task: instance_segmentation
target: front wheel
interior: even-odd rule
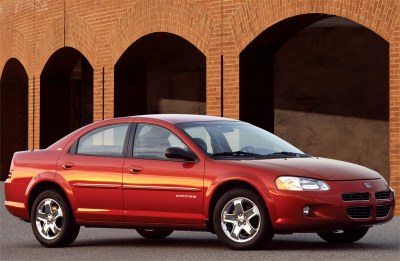
[[[250,190],[242,188],[227,191],[218,201],[214,210],[213,219],[213,223],[215,231],[219,239],[229,247],[233,249],[243,250],[246,249],[256,249],[262,247],[272,239],[274,234],[267,209],[263,200],[258,194]]]
[[[165,238],[172,234],[174,230],[170,229],[146,229],[140,228],[142,229],[136,229],[139,234],[143,237],[149,239],[160,239]]]
[[[31,212],[31,225],[36,239],[43,245],[47,247],[60,247],[67,246],[75,240],[79,232],[80,228],[75,222],[73,215],[68,203],[62,194],[55,190],[47,190],[38,195],[33,204]]]
[[[325,232],[321,232],[317,233],[323,240],[327,241],[327,242],[340,244],[340,243],[344,244],[351,243],[355,242],[361,239],[368,232],[369,228],[367,227],[368,228],[363,228],[344,230],[338,230]]]

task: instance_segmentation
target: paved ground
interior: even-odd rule
[[[12,217],[6,210],[4,206],[4,182],[0,183],[0,260],[113,260],[241,260],[245,261],[252,260],[394,260],[400,260],[399,246],[400,242],[400,216],[385,225],[373,227],[364,238],[357,243],[347,246],[339,246],[327,244],[314,234],[277,235],[272,242],[265,250],[255,251],[233,251],[228,249],[219,242],[214,234],[202,232],[175,232],[168,238],[164,240],[151,241],[143,239],[133,230],[115,229],[82,228],[77,240],[68,248],[56,249],[48,249],[41,246],[34,237],[29,224]]]

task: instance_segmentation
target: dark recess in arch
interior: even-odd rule
[[[389,113],[389,44],[376,33],[361,25],[345,18],[323,14],[305,14],[288,18],[277,23],[268,28],[255,38],[240,54],[240,118],[277,134],[306,152],[311,154],[348,161],[366,166],[379,172],[389,181],[389,133],[388,129]]]
[[[5,180],[7,178],[13,153],[17,151],[26,150],[28,145],[28,76],[24,67],[16,58],[12,58],[6,63],[1,75],[0,86],[0,116],[1,120],[0,141],[0,162],[1,180]]]
[[[116,117],[134,115],[158,113],[182,113],[205,114],[206,90],[206,59],[203,53],[189,42],[179,36],[170,33],[158,32],[144,36],[133,43],[122,55],[116,64],[114,70],[114,91],[115,95],[114,102],[114,113]]]
[[[93,68],[85,57],[76,49],[69,47],[65,47],[56,51],[48,60],[41,74],[40,81],[40,147],[45,148],[72,131],[90,123],[93,121]]]

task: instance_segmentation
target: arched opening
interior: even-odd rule
[[[389,182],[389,47],[386,41],[370,30],[350,20],[341,17],[318,14],[307,14],[286,19],[268,28],[249,44],[240,55],[240,119],[253,123],[277,134],[310,154],[349,161],[369,167],[380,172]]]
[[[206,58],[196,47],[184,39],[176,35],[168,33],[152,33],[141,38],[133,43],[123,54],[115,65],[114,77],[114,91],[115,95],[114,102],[114,112],[116,117],[134,115],[153,113],[182,113],[205,114],[206,108],[205,104],[206,100]]]
[[[55,52],[48,60],[41,74],[40,83],[40,147],[45,148],[72,131],[90,123],[93,121],[93,69],[89,62],[80,52],[73,48],[68,47],[64,47]]]
[[[0,162],[1,180],[5,180],[7,178],[12,157],[14,152],[24,150],[26,150],[28,146],[28,76],[22,64],[16,58],[10,58],[7,62],[2,73],[0,83],[0,122],[1,126],[0,131]]]

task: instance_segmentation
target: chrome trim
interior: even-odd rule
[[[188,187],[180,187],[162,186],[158,186],[140,185],[122,185],[123,189],[129,189],[148,190],[157,190],[176,191],[187,191],[198,192],[202,190],[198,188]]]
[[[72,185],[76,187],[87,188],[98,188],[113,189],[117,189],[121,187],[120,185],[112,184],[96,184],[80,183],[76,183]]]

